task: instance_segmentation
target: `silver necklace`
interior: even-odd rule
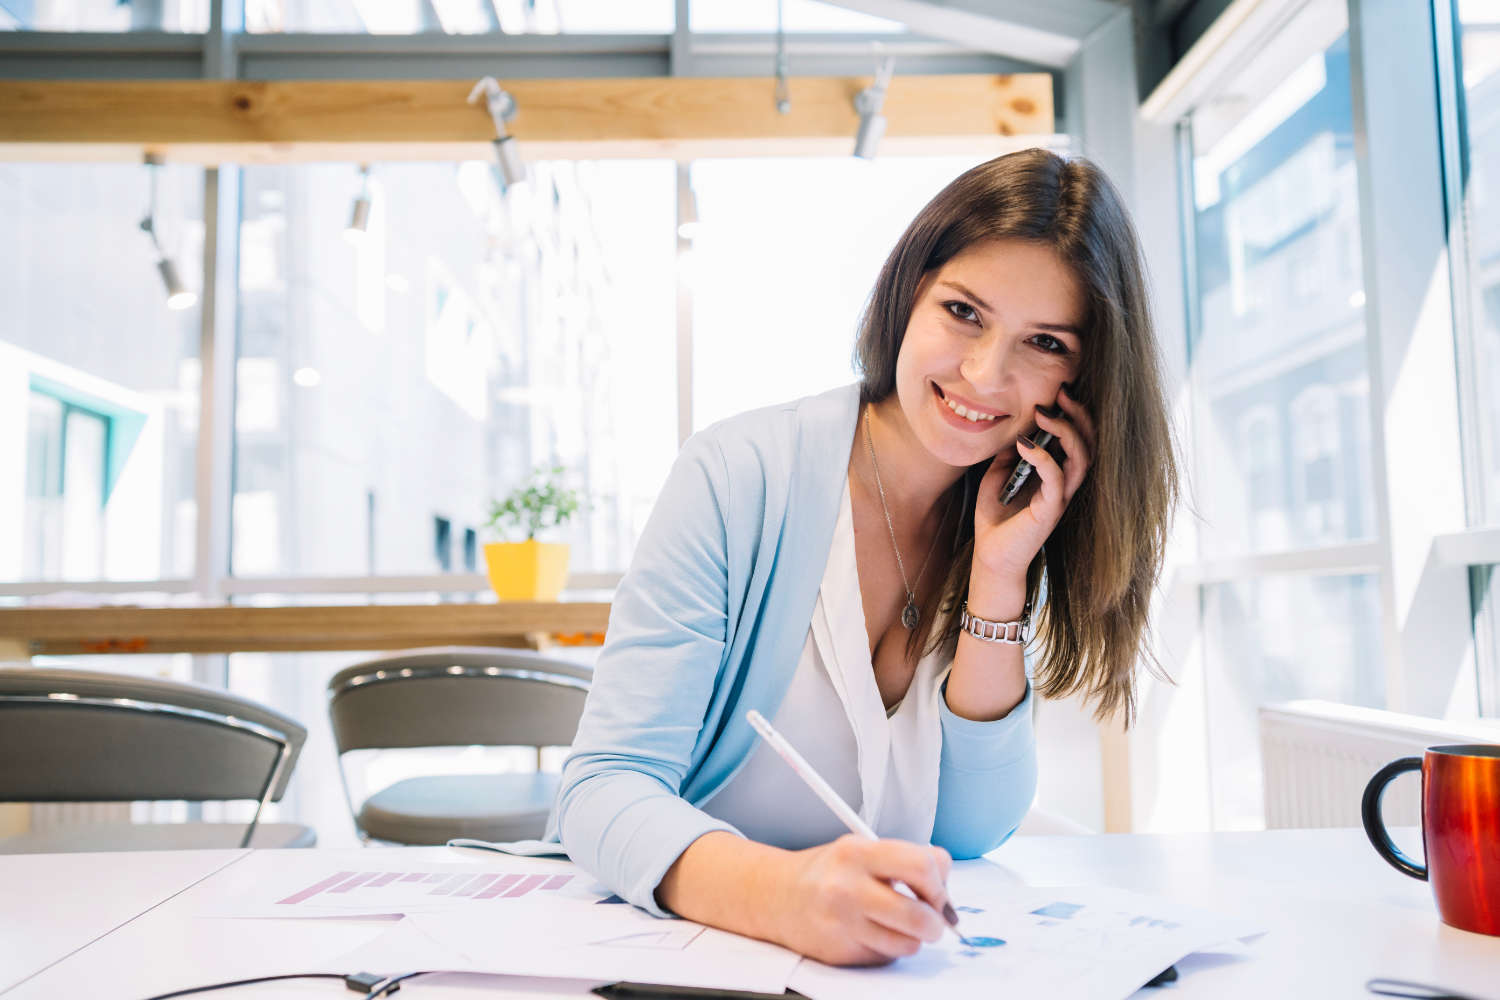
[[[904,563],[895,537],[894,530],[878,468],[870,426],[869,407],[864,410],[864,421],[867,445],[881,503],[904,588],[908,598],[900,617],[902,625],[908,630],[914,630],[920,622],[920,613],[915,602],[915,593],[912,585],[908,583],[904,569]],[[919,584],[934,549],[937,538],[941,533],[941,529],[936,532],[916,579]]]

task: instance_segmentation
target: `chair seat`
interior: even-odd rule
[[[559,786],[559,775],[544,773],[514,774],[445,775],[412,778],[400,781],[372,795],[358,812],[357,823],[372,838],[404,844],[421,845],[442,844],[455,837],[502,841],[540,838]]]
[[[0,839],[0,854],[23,854],[239,848],[247,824],[185,822],[156,824],[112,823],[84,824],[46,828]],[[249,846],[253,848],[302,848],[315,846],[317,836],[312,828],[298,824],[282,823],[259,823]]]

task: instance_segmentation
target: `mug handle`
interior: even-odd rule
[[[1391,762],[1380,769],[1369,781],[1363,795],[1361,807],[1361,817],[1366,834],[1377,853],[1392,866],[1405,874],[1424,881],[1428,880],[1428,869],[1412,861],[1395,846],[1385,826],[1381,810],[1381,799],[1389,782],[1402,773],[1420,770],[1423,762],[1421,757],[1408,757]]]

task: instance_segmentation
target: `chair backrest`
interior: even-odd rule
[[[0,801],[35,802],[166,800],[209,801],[253,798],[262,804],[282,797],[307,733],[296,721],[253,701],[222,690],[187,683],[113,673],[57,668],[21,666],[0,668]]]
[[[527,651],[481,647],[446,647],[409,651],[356,664],[339,672],[329,682],[330,716],[338,753],[359,749],[477,745],[500,746],[558,746],[570,744],[576,734],[593,671],[576,664]]]

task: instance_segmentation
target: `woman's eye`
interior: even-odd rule
[[[1068,352],[1067,346],[1057,338],[1046,334],[1040,334],[1032,340],[1046,352],[1059,354]]]
[[[955,300],[943,303],[945,309],[956,318],[968,322],[977,322],[979,318],[976,309],[964,302]]]

